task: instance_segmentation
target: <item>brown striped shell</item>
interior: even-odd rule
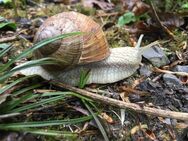
[[[100,61],[104,59],[109,56],[110,53],[107,41],[100,25],[98,24],[89,17],[79,13],[75,12],[64,12],[53,16],[47,19],[41,26],[37,32],[34,39],[34,42],[38,42],[44,39],[66,33],[75,32],[79,31],[85,33],[83,34],[78,36],[74,36],[51,43],[41,48],[35,52],[35,57],[38,58],[48,57],[52,57],[56,58],[61,61],[60,65],[62,69],[68,66],[73,66],[79,64],[86,64],[92,62]]]

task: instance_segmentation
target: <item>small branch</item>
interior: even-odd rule
[[[18,17],[18,13],[17,9],[16,0],[13,0],[12,3],[15,14],[15,17]]]
[[[116,16],[120,14],[121,13],[115,12],[113,13],[104,13],[100,14],[102,13],[96,15],[96,17],[101,17],[112,16]]]
[[[159,18],[157,13],[155,9],[152,1],[150,0],[150,5],[154,15],[156,21],[167,34],[174,40],[175,40],[175,38],[173,34],[166,26],[161,23],[160,18]]]
[[[188,73],[184,72],[174,72],[167,70],[163,70],[155,67],[154,70],[154,72],[158,72],[163,73],[173,74],[181,76],[188,76]]]
[[[4,43],[14,41],[18,39],[17,36],[13,36],[9,37],[5,37],[0,39],[0,43]]]
[[[171,118],[176,119],[187,121],[188,121],[188,113],[176,112],[165,110],[164,110],[143,106],[137,105],[139,104],[129,103],[125,102],[103,96],[89,92],[85,90],[74,87],[71,86],[66,84],[55,82],[54,81],[51,83],[57,86],[61,87],[80,94],[84,96],[88,97],[96,101],[100,101],[100,102],[114,106],[125,109],[126,108],[128,108],[136,111],[137,112],[152,115],[154,116],[167,117]]]

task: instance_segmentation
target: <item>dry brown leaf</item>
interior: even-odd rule
[[[154,20],[155,18],[151,12],[150,14],[151,18],[146,21],[141,20],[136,22],[133,24],[128,26],[124,26],[125,30],[129,32],[130,34],[137,35],[144,34],[150,36],[154,37],[152,38],[157,38],[158,36],[162,36],[163,31],[164,32],[159,24],[159,23]],[[169,31],[179,27],[183,25],[184,24],[184,20],[183,17],[176,15],[178,14],[168,13],[158,13],[158,16],[162,25],[164,25]]]
[[[145,124],[141,125],[134,126],[131,130],[131,135],[133,135],[138,131],[141,129],[147,129],[149,127]]]
[[[183,129],[188,128],[188,124],[182,122],[178,122],[176,125],[176,128],[181,129]]]
[[[112,3],[105,2],[104,0],[84,0],[82,1],[84,6],[87,7],[88,7],[92,8],[97,6],[98,7],[103,10],[112,10],[114,8],[114,4]]]
[[[172,13],[166,13],[162,12],[164,13],[158,13],[158,15],[160,19],[160,20],[164,26],[165,25],[167,27],[169,28],[167,29],[173,29],[177,27],[179,27],[184,24],[184,20],[183,17],[180,16],[176,14]],[[151,24],[153,24],[152,22]]]
[[[111,124],[114,123],[113,119],[108,115],[105,113],[101,113],[101,115],[100,113],[101,117],[109,123]]]
[[[151,140],[156,141],[157,139],[154,133],[150,130],[147,129],[144,131],[145,133]]]
[[[131,88],[133,87],[122,86],[118,88],[120,89],[120,90],[129,94],[129,93],[133,93],[141,96],[145,96],[149,94],[148,92],[138,90]]]
[[[122,0],[123,5],[125,10],[128,10],[132,12],[136,15],[141,15],[146,12],[150,9],[150,6],[146,4],[140,0]]]

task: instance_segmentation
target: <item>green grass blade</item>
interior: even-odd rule
[[[2,58],[5,54],[6,53],[13,47],[11,45],[7,45],[7,47],[6,47],[2,50],[0,52],[0,58]],[[2,45],[1,43],[0,46]]]
[[[0,79],[0,82],[11,76],[13,73],[18,71],[24,69],[34,66],[44,65],[49,64],[57,64],[58,62],[57,60],[50,58],[43,58],[41,59],[29,61],[25,63],[15,67],[9,71],[4,72]]]
[[[101,133],[103,136],[105,141],[109,141],[108,137],[105,130],[104,129],[98,118],[94,113],[93,111],[87,103],[86,101],[82,100],[84,104],[87,108],[93,117],[98,127],[101,132]]]
[[[0,115],[0,119],[3,119],[12,117],[20,115],[20,113],[9,113],[11,114],[6,114]]]
[[[6,91],[17,84],[25,80],[34,76],[36,75],[32,75],[30,76],[23,77],[19,79],[18,79],[10,84],[5,86],[1,89],[0,90],[0,94],[4,93]]]
[[[49,93],[39,94],[35,94],[31,93],[24,95],[18,99],[16,100],[13,99],[12,101],[8,102],[1,106],[2,110],[0,110],[3,113],[15,113],[26,112],[27,110],[31,110],[42,106],[43,105],[51,103],[56,101],[63,100],[65,97],[70,96],[76,96],[84,100],[91,102],[91,100],[84,97],[80,97],[80,95],[70,92],[51,92]],[[45,99],[43,99],[34,103],[29,104],[19,107],[18,106],[22,103],[32,99],[39,97],[37,98],[41,97],[40,98],[48,97]],[[14,108],[17,107],[19,108]]]
[[[4,124],[0,124],[0,129],[6,130],[9,129],[9,130],[12,129],[30,128],[36,128],[40,127],[53,126],[64,125],[68,125],[80,123],[87,121],[92,119],[92,116],[84,116],[84,117],[72,119],[57,120],[43,121],[30,122],[14,123]]]
[[[24,69],[35,66],[45,65],[50,64],[58,64],[58,61],[52,58],[41,58],[43,59],[39,59],[26,62],[20,65],[15,67],[9,71],[11,73]]]
[[[30,104],[28,104],[24,106],[14,109],[8,112],[17,112],[15,113],[19,112],[22,112],[36,108],[41,106],[42,105],[50,103],[61,100],[66,97],[63,95],[59,95],[61,96],[57,96],[41,100],[37,102]]]
[[[81,99],[91,102],[93,102],[93,100],[88,98],[76,93],[72,92],[73,93],[69,93],[73,96],[75,96]]]
[[[45,45],[46,45],[57,40],[73,36],[80,35],[81,35],[81,32],[72,32],[74,33],[69,33],[61,35],[55,36],[57,37],[50,38],[43,40],[36,44],[32,47],[25,50],[21,53],[15,57],[13,58],[5,65],[3,66],[5,67],[1,68],[0,72],[3,72],[4,71],[11,65],[16,61],[24,57],[25,57],[37,49],[38,49],[44,46]]]
[[[78,83],[79,88],[82,88],[80,89],[84,88],[88,80],[90,73],[89,75],[90,70],[85,71],[87,70],[81,70],[80,78],[79,85]]]
[[[40,84],[35,84],[25,88],[23,88],[17,91],[12,93],[12,96],[17,96],[26,92],[31,91],[29,90],[34,90],[34,89],[42,86],[44,84],[42,84],[38,83]]]
[[[31,100],[37,98],[51,97],[54,96],[66,96],[71,95],[71,92],[52,92],[41,94],[33,94],[32,92],[28,92],[30,93],[25,94],[20,97],[16,99],[15,98],[10,101],[7,101],[7,102],[0,105],[1,109],[0,107],[0,112],[3,113],[11,113],[11,112],[16,110],[14,109],[12,109],[20,105],[28,100]],[[28,105],[24,108],[28,108],[27,107],[29,108],[24,110],[31,110],[33,107],[34,105],[34,108],[40,105],[36,104],[38,105],[35,104],[31,107],[30,108],[31,104]],[[38,101],[38,103],[42,104],[44,102]],[[18,109],[22,109],[23,107],[22,105],[20,108],[16,108]],[[48,99],[49,101],[49,98]]]
[[[67,132],[66,130],[66,132],[64,131],[48,130],[44,129],[46,130],[33,129],[27,128],[22,128],[21,131],[30,133],[38,135],[52,136],[57,137],[64,137],[62,138],[70,137],[68,138],[72,137],[70,138],[76,138],[78,135],[78,133]],[[20,133],[20,129],[18,130],[13,130],[15,131],[19,131]]]
[[[16,100],[13,99],[12,101],[5,103],[6,104],[2,106],[5,107],[1,109],[3,110],[0,110],[1,112],[2,114],[2,112],[7,113],[11,113],[9,111],[11,110],[22,103],[32,98],[33,98],[33,93],[29,93],[25,95]],[[37,96],[35,95],[34,95],[35,97]]]

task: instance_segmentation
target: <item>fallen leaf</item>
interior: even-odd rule
[[[122,100],[122,101],[130,103],[128,96],[129,94],[130,93],[122,92],[121,91],[120,96]]]
[[[125,10],[127,10],[131,11],[136,3],[141,0],[121,0],[122,2],[122,4]]]
[[[184,20],[183,17],[174,13],[170,13],[166,12],[165,14],[165,12],[161,13],[157,12],[157,14],[159,17],[161,23],[169,29],[172,30],[175,28],[182,26],[184,24]],[[151,14],[151,19],[148,20],[147,24],[154,26],[152,27],[156,27],[158,28],[159,26],[157,22],[152,20],[154,19],[152,15]]]
[[[112,123],[110,124],[114,123],[113,119],[108,115],[105,113],[101,113],[101,115],[100,113],[101,117],[109,123]]]
[[[150,8],[150,6],[146,4],[140,0],[141,1],[136,2],[132,10],[133,13],[135,13],[135,15],[141,15],[147,12]]]
[[[161,31],[161,26],[155,21],[152,14],[150,14],[150,16],[151,18],[144,21],[145,20],[141,20],[134,23],[128,26],[124,26],[125,30],[129,32],[131,34],[139,35],[142,34],[148,35],[153,38],[158,38],[156,37],[162,36],[164,31],[162,29]],[[178,14],[170,13],[158,13],[159,18],[161,23],[170,30],[172,30],[183,25],[184,24],[184,20],[183,17],[176,15]]]
[[[138,131],[141,129],[147,129],[149,127],[145,124],[141,125],[134,126],[131,130],[131,135],[133,135]]]
[[[150,130],[147,129],[144,131],[149,138],[154,141],[157,140],[157,139],[154,133]]]
[[[176,128],[181,129],[183,129],[188,128],[188,124],[183,122],[179,122],[176,124]]]
[[[123,5],[124,9],[132,12],[136,15],[141,15],[146,12],[150,9],[150,6],[140,0],[122,0]]]
[[[98,7],[103,10],[112,10],[114,8],[114,4],[112,3],[105,2],[104,0],[83,0],[82,2],[83,6],[92,8],[97,6]]]
[[[136,90],[131,87],[125,86],[120,86],[119,88],[122,93],[122,91],[128,94],[133,93],[141,96],[145,96],[149,95],[149,93],[144,91]]]

